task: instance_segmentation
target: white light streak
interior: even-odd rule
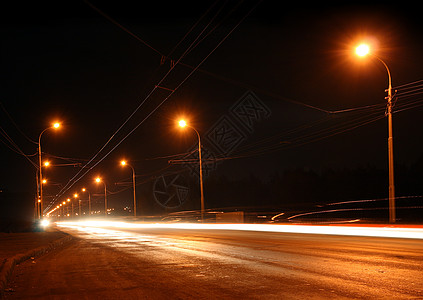
[[[199,230],[232,230],[249,231],[270,232],[291,233],[314,234],[336,235],[347,236],[356,236],[377,237],[398,238],[423,239],[423,227],[410,227],[369,225],[365,226],[341,226],[305,225],[294,225],[272,224],[212,224],[190,223],[133,223],[117,221],[81,221],[79,222],[58,222],[57,226],[66,228],[66,227],[82,229],[80,227],[91,228],[108,228],[131,229],[181,229],[188,230],[192,229]]]

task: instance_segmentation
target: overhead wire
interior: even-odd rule
[[[0,139],[7,147],[16,153],[21,155],[23,156],[37,169],[39,168],[37,164],[32,161],[29,157],[31,156],[35,156],[37,154],[28,155],[24,153],[21,149],[13,140],[1,126],[0,129],[0,134],[10,145],[7,144],[7,143]]]
[[[115,145],[110,151],[106,153],[100,161],[96,163],[92,166],[83,174],[69,186],[67,183],[66,191],[74,184],[81,179],[113,151],[130,135],[141,125],[177,91],[191,76],[208,58],[231,34],[242,22],[245,18],[249,16],[251,13],[263,0],[259,0],[241,19],[229,32],[203,59],[176,87],[176,88],[172,90],[170,94],[166,97],[137,125]],[[173,65],[167,74],[163,77],[150,93],[144,100],[137,109],[145,102],[154,91],[164,80],[172,69],[175,67]],[[54,198],[51,204],[59,197],[64,193],[63,188]],[[179,62],[185,55],[186,51],[185,51],[178,60],[175,65],[176,66]],[[200,36],[204,31],[204,28],[203,30],[194,41],[191,45],[197,41]],[[136,111],[130,115],[130,119],[134,115]],[[50,205],[45,209],[48,210],[51,205]],[[205,27],[207,28],[210,23]],[[190,45],[187,50],[190,49]],[[105,148],[103,146],[101,150]],[[74,175],[73,179],[76,177]],[[122,125],[126,124],[126,122]]]
[[[103,158],[96,161],[93,166],[89,166],[95,159],[107,146],[112,140],[138,111],[158,88],[185,55],[190,48],[198,39],[204,31],[210,24],[210,21],[197,37],[185,51],[180,57],[176,63],[171,65],[170,69],[167,72],[161,79],[151,90],[147,95],[135,109],[126,119],[112,135],[107,141],[97,152],[86,164],[83,168],[74,175],[63,188],[56,196],[54,200],[58,198],[62,194],[62,190],[67,190],[83,177],[91,170],[96,166],[106,157],[110,154],[110,152],[106,154]],[[106,14],[97,8],[92,5],[89,5],[92,7],[103,16],[107,16]],[[84,168],[89,170],[76,179]],[[153,46],[147,45],[152,49],[159,54],[164,55],[152,47]],[[211,10],[209,9],[199,18],[201,19]],[[118,24],[116,21],[109,17],[107,19],[111,21],[115,24]],[[123,31],[130,32],[126,28],[119,24],[119,27],[126,30]],[[136,36],[132,33],[131,31],[131,36]],[[143,41],[142,39],[138,38],[138,40]],[[192,31],[192,27],[191,29],[188,31]],[[114,146],[113,150],[116,148]],[[88,1],[85,2],[89,3]],[[146,44],[145,42],[142,43]]]
[[[39,144],[35,141],[34,141],[25,134],[16,123],[9,113],[8,112],[0,100],[0,107],[17,130],[25,139],[34,144]]]

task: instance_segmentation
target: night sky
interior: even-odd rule
[[[382,64],[373,58],[357,58],[353,53],[356,45],[364,40],[372,44],[375,54],[386,62],[391,71],[394,87],[423,79],[423,47],[418,2],[395,5],[348,3],[326,6],[320,4],[283,6],[277,1],[159,1],[148,4],[136,1],[93,1],[92,4],[112,19],[107,19],[85,1],[20,2],[3,6],[1,14],[1,91],[0,127],[26,155],[36,154],[38,135],[58,119],[62,124],[60,131],[47,130],[42,137],[43,156],[54,165],[44,172],[49,184],[45,188],[46,206],[71,195],[85,185],[100,202],[101,190],[92,180],[98,174],[107,181],[112,207],[131,205],[130,176],[130,170],[119,167],[119,159],[126,158],[135,168],[142,198],[152,192],[154,179],[166,172],[179,172],[185,166],[168,164],[171,155],[193,151],[197,141],[194,131],[177,129],[176,121],[184,116],[202,135],[204,144],[218,161],[210,175],[238,179],[253,175],[266,181],[271,173],[292,169],[313,170],[371,167],[387,170],[387,120],[383,117],[388,75]],[[0,185],[2,192],[0,217],[31,216],[35,192],[35,169],[25,157],[11,150],[12,146],[2,134],[0,147],[2,167]],[[396,109],[406,109],[394,114],[394,149],[396,164],[413,165],[422,157],[422,107],[418,106],[421,94],[402,98],[399,92]],[[236,109],[245,95],[253,95],[261,109],[248,127],[236,115]],[[213,131],[223,123],[238,134],[238,139],[218,149],[210,142]],[[195,46],[184,56],[151,96],[147,96],[191,44]],[[161,102],[205,59],[204,63],[159,107]],[[121,129],[91,163],[87,163],[125,122]],[[69,180],[79,172],[78,180],[69,188]],[[356,107],[366,107],[348,112],[333,112]],[[37,162],[37,156],[28,156],[30,160]]]

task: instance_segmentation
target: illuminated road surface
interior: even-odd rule
[[[332,232],[333,235],[292,233],[303,230],[322,230],[326,227],[285,227],[290,233],[259,230],[203,228],[194,228],[182,225],[135,226],[119,223],[112,225],[87,223],[61,224],[61,229],[79,238],[66,247],[48,254],[33,262],[28,262],[18,267],[11,284],[15,292],[7,293],[6,299],[208,299],[392,299],[423,299],[423,240],[419,234],[421,230],[407,229],[401,234],[414,235],[403,238],[342,236],[340,232]],[[387,230],[382,229],[378,232],[402,232],[401,230]],[[369,229],[361,228],[362,236]]]

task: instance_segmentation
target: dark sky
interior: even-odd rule
[[[141,175],[160,174],[160,170],[168,166],[167,159],[150,160],[146,159],[188,152],[196,143],[194,132],[182,132],[174,126],[180,115],[187,116],[200,133],[207,136],[225,115],[244,136],[239,144],[225,156],[214,151],[216,156],[233,158],[219,163],[214,172],[234,179],[254,174],[265,179],[271,172],[297,168],[307,168],[319,171],[328,168],[353,168],[369,165],[386,169],[386,121],[383,108],[387,76],[382,64],[372,58],[358,59],[352,54],[355,45],[362,40],[372,41],[377,55],[389,65],[395,86],[423,79],[423,43],[417,2],[386,5],[375,3],[346,2],[332,6],[319,4],[282,6],[276,1],[264,1],[219,45],[222,40],[258,1],[240,1],[165,1],[148,3],[136,1],[90,2],[151,46],[153,50],[108,20],[83,1],[53,1],[9,3],[2,8],[1,23],[1,96],[0,126],[26,154],[36,153],[36,145],[28,141],[20,131],[33,140],[55,120],[60,120],[63,126],[58,132],[48,131],[42,137],[43,153],[53,164],[86,163],[109,139],[137,107],[170,68],[170,58],[161,63],[161,53],[168,55],[199,18],[211,7],[207,14],[170,55],[175,62],[207,25],[205,32],[211,31],[197,46],[184,57],[161,85],[172,90],[193,70],[185,65],[195,66],[217,47],[194,74],[154,113],[100,163],[63,194],[63,198],[85,185],[98,192],[91,180],[99,173],[106,179],[112,193],[122,188],[114,183],[130,180],[129,170],[124,171],[118,166],[119,158],[126,157]],[[23,156],[15,153],[2,143],[0,147],[2,164],[0,187],[5,192],[23,195],[11,197],[8,210],[29,205],[35,192],[35,169]],[[422,108],[416,107],[394,115],[395,158],[398,163],[411,165],[422,156]],[[233,119],[234,104],[248,91],[252,91],[269,110],[249,130]],[[170,92],[160,88],[140,108],[96,159],[101,159],[154,109]],[[58,166],[45,172],[52,185],[45,189],[50,200],[81,168],[72,166]],[[325,112],[379,104],[371,108],[347,113],[329,114]],[[419,100],[418,96],[398,100],[398,109],[414,107],[410,102]],[[204,145],[209,148],[208,139],[204,136]]]

